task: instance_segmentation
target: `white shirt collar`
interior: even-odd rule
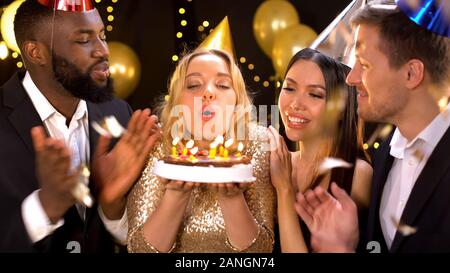
[[[442,137],[446,131],[450,126],[450,104],[448,104],[445,111],[442,112],[434,118],[432,122],[424,129],[410,142],[403,136],[397,127],[390,143],[391,148],[390,153],[393,156],[400,159],[404,158],[405,150],[416,145],[418,142],[422,142],[430,148],[430,152],[435,148]]]
[[[86,101],[82,100],[80,100],[80,101],[75,112],[73,116],[73,119],[77,121],[83,118],[87,115],[87,106]]]
[[[22,83],[26,92],[30,98],[42,121],[46,120],[54,114],[56,113],[60,114],[51,104],[38,88],[33,81],[28,71],[26,73]],[[73,119],[77,121],[85,116],[87,112],[87,105],[85,101],[81,99],[74,114]]]

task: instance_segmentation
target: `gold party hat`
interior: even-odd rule
[[[229,23],[227,15],[205,39],[199,46],[199,48],[214,49],[225,51],[230,54],[234,59],[235,57],[233,43]]]

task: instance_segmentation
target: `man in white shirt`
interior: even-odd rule
[[[0,153],[0,211],[6,219],[0,228],[0,252],[113,252],[117,244],[125,245],[127,232],[126,194],[139,176],[150,149],[159,136],[156,116],[150,116],[150,110],[132,112],[127,103],[113,98],[113,86],[109,76],[108,61],[109,52],[105,39],[105,32],[102,20],[90,1],[82,1],[88,9],[77,12],[56,11],[43,5],[38,0],[28,0],[18,9],[15,21],[15,33],[27,70],[25,74],[14,75],[0,90],[0,139],[2,146]],[[80,182],[78,170],[82,164],[91,165],[92,175],[88,185],[97,201],[91,209],[74,200],[73,189]],[[89,124],[94,121],[98,121],[112,114],[127,130],[124,136],[110,145],[110,139],[98,135]]]
[[[380,147],[375,156],[371,201],[367,230],[367,238],[361,238],[364,248],[369,241],[368,250],[374,250],[374,246],[379,245],[379,250],[394,252],[450,252],[450,246],[450,128],[450,107],[447,103],[450,87],[450,38],[433,33],[412,21],[390,0],[385,0],[367,6],[353,18],[353,23],[359,27],[356,45],[356,63],[347,79],[348,84],[356,86],[358,93],[358,113],[364,120],[391,123],[397,127],[394,133]],[[354,251],[358,242],[358,223],[356,206],[346,193],[333,184],[331,188],[334,197],[320,189],[305,195],[298,195],[297,211],[310,228],[316,251]]]

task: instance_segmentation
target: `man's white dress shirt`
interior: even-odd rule
[[[72,161],[72,168],[76,168],[82,163],[88,163],[90,159],[89,156],[89,130],[88,113],[86,101],[80,100],[77,108],[68,126],[66,124],[66,118],[56,110],[39,90],[27,72],[22,83],[25,89],[40,117],[49,136],[56,139],[64,140],[66,146],[70,148]],[[64,224],[64,219],[60,219],[55,225],[51,223],[43,208],[38,195],[39,190],[36,190],[25,199],[22,204],[22,216],[27,231],[30,238],[33,243],[37,242],[49,235]],[[128,230],[127,213],[125,212],[121,219],[117,220],[111,220],[107,219],[99,205],[98,209],[99,215],[103,222],[106,228],[119,243],[125,244]],[[81,218],[85,218],[85,208],[82,204],[77,204],[77,208],[80,214]]]
[[[388,176],[383,192],[381,201],[379,214],[382,231],[388,247],[390,248],[394,239],[397,228],[395,224],[400,221],[402,214],[411,192],[418,177],[422,171],[431,154],[444,134],[450,126],[450,103],[445,111],[436,116],[430,124],[418,134],[416,138],[409,142],[400,132],[397,127],[390,143],[391,148],[390,153],[394,158],[393,164]]]

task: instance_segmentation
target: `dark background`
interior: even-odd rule
[[[176,64],[172,60],[172,55],[181,53],[184,47],[194,48],[210,30],[218,24],[224,17],[228,15],[237,58],[245,57],[248,61],[240,66],[250,90],[256,93],[255,104],[275,104],[275,81],[268,81],[274,73],[271,61],[258,46],[254,37],[252,25],[254,14],[263,0],[119,0],[115,3],[110,0],[102,0],[94,5],[99,10],[106,25],[108,24],[106,7],[111,6],[115,9],[111,14],[116,18],[112,21],[113,30],[107,33],[108,41],[117,41],[127,44],[138,54],[142,67],[142,74],[140,82],[136,90],[127,100],[133,108],[154,107],[155,99],[166,92],[168,80]],[[319,34],[351,1],[349,0],[289,0],[297,9],[301,23],[309,25]],[[7,59],[0,62],[0,85],[7,81],[12,74],[18,69],[16,65],[18,59],[13,59],[10,54]],[[211,24],[201,33],[196,29],[205,20]],[[12,2],[11,0],[0,0],[0,6],[5,6]],[[182,31],[184,36],[180,39],[176,38],[177,31]],[[178,12],[179,8],[184,8],[187,12],[182,16]],[[179,22],[184,19],[189,23],[183,28]],[[261,79],[257,84],[253,79],[257,74]],[[270,82],[269,88],[262,85],[265,80]],[[255,67],[253,71],[248,69],[250,62]]]
[[[276,83],[273,79],[274,71],[271,61],[263,52],[258,45],[253,34],[253,18],[257,9],[264,1],[260,0],[119,0],[114,3],[113,0],[100,0],[100,3],[95,3],[96,8],[100,11],[105,24],[113,25],[113,30],[107,33],[107,41],[118,41],[128,45],[136,52],[142,65],[140,82],[135,91],[126,99],[134,109],[149,107],[154,108],[156,102],[162,98],[167,91],[167,83],[176,63],[171,60],[173,55],[180,55],[185,48],[194,49],[203,39],[224,17],[228,15],[237,59],[244,56],[248,62],[240,65],[248,88],[254,94],[254,105],[269,105],[276,104]],[[352,0],[289,0],[294,5],[300,17],[300,23],[308,25],[319,34]],[[16,64],[21,58],[13,59],[10,54],[6,60],[0,62],[0,85],[7,81],[18,69]],[[205,20],[209,22],[209,26],[202,33],[197,29]],[[375,125],[368,125],[366,129],[366,139],[368,139]],[[0,7],[8,5],[13,0],[0,0]],[[116,19],[112,22],[108,22],[106,17],[111,14]],[[183,27],[179,24],[182,19],[187,20],[187,26]],[[176,36],[177,31],[182,31],[183,36],[180,40]],[[114,10],[110,14],[106,10],[108,6],[112,6]],[[182,15],[177,11],[182,7],[187,11]],[[269,87],[263,87],[263,81],[269,81]],[[258,83],[253,80],[255,76],[262,78]],[[247,64],[254,64],[254,69],[250,70]]]

